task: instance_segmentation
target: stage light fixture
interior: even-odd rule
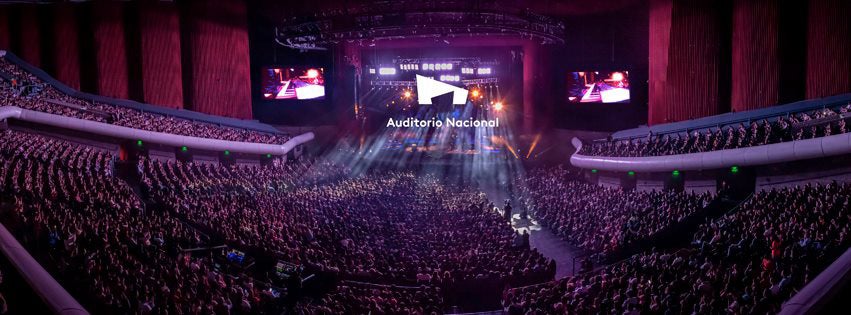
[[[411,91],[407,90],[403,93],[404,98],[411,98],[412,94]]]
[[[471,95],[474,97],[479,97],[480,94],[479,90],[475,89],[471,91]]]
[[[382,75],[395,75],[396,73],[396,69],[394,68],[389,68],[381,67],[383,68],[379,68],[379,74]]]
[[[456,82],[460,81],[460,76],[456,75],[440,75],[439,78],[440,81],[443,81]]]
[[[493,107],[495,111],[501,111],[504,107],[505,106],[501,103],[503,102],[496,102]]]
[[[611,78],[614,82],[615,81],[619,82],[624,80],[624,74],[620,72],[614,72],[613,74],[612,72]]]
[[[306,73],[308,78],[312,78],[310,79],[317,78],[319,75],[319,71],[315,69],[308,69]]]

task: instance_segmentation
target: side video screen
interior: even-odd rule
[[[628,71],[578,71],[568,73],[567,83],[568,95],[568,101],[572,103],[630,103],[630,84]]]
[[[261,83],[262,87],[263,98],[270,100],[322,100],[325,96],[325,69],[320,67],[298,66],[292,66],[290,67],[267,67],[262,70],[263,74]]]

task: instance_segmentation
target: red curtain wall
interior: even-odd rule
[[[97,93],[101,95],[125,99],[129,97],[128,78],[128,68],[124,26],[123,4],[118,2],[102,2],[92,6],[92,10],[95,49],[97,69]]]
[[[38,7],[34,5],[24,5],[20,7],[19,14],[20,32],[21,32],[19,48],[20,52],[19,56],[31,64],[37,67],[41,67],[41,54],[39,24],[38,26],[39,16]]]
[[[732,47],[731,108],[737,112],[767,107],[778,104],[780,77],[778,42],[778,0],[751,0],[747,1],[733,1]]]
[[[808,21],[807,44],[806,98],[817,98],[851,92],[851,22],[848,15],[851,10],[851,2],[844,0],[810,0],[809,5],[809,16]]]
[[[140,101],[173,108],[182,108],[186,99],[186,107],[203,113],[240,118],[251,118],[250,71],[246,4],[240,0],[215,1],[187,1],[188,9],[183,11],[174,3],[141,2],[138,12],[126,12],[124,2],[66,3],[39,6],[29,5],[0,5],[0,49],[9,49],[36,66],[41,66],[43,60],[55,65],[52,75],[73,88],[91,83],[91,92],[111,97],[128,98],[131,90],[139,92]],[[45,51],[40,44],[41,34],[51,35],[53,51]],[[131,78],[131,65],[138,65],[140,78]],[[127,20],[124,14],[139,14]],[[43,13],[51,13],[49,18],[39,16]],[[131,46],[139,51],[128,52]],[[85,15],[90,22],[80,20]],[[91,34],[86,29],[91,22]]]
[[[77,23],[77,10],[75,5],[59,4],[52,7],[53,13],[53,28],[55,45],[54,50],[47,58],[52,58],[55,67],[55,71],[54,75],[56,79],[75,89],[80,89],[80,83],[79,27]]]
[[[651,0],[649,7],[649,43],[648,86],[648,96],[649,100],[648,113],[648,122],[664,122],[666,118],[667,113],[661,105],[665,99],[665,93],[667,82],[668,54],[668,49],[670,41],[671,18],[673,2],[669,0]]]
[[[649,124],[655,124],[693,119],[720,113],[719,98],[719,66],[720,36],[718,14],[713,1],[694,1],[676,0],[667,5],[664,0],[651,1],[650,31],[649,78],[651,86],[649,96]],[[667,36],[667,39],[661,39],[657,36]]]
[[[190,2],[190,10],[193,14],[189,21],[192,91],[188,92],[191,96],[193,110],[216,115],[240,118],[252,118],[250,90],[250,65],[247,26],[246,6],[244,2],[231,0],[213,2],[201,1]]]
[[[179,12],[176,6],[165,3],[140,3],[139,14],[141,49],[142,89],[145,102],[171,108],[183,108],[183,95]]]

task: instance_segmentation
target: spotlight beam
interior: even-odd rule
[[[541,133],[537,133],[532,143],[528,153],[527,152],[526,159],[528,159],[531,155],[532,153],[535,149],[541,137]]]

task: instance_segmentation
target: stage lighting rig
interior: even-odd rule
[[[448,9],[435,11],[433,2],[416,0],[397,0],[392,2],[380,1],[368,1],[326,14],[312,17],[287,18],[275,27],[275,41],[283,46],[301,50],[326,50],[335,44],[347,41],[354,41],[367,46],[375,46],[375,42],[381,40],[401,40],[429,38],[444,44],[453,44],[461,38],[466,37],[474,38],[491,37],[529,39],[546,44],[564,44],[565,28],[564,23],[557,19],[533,13],[527,9],[507,6],[503,4],[485,5],[477,5],[475,9],[471,9],[467,0],[445,0],[440,3]]]

